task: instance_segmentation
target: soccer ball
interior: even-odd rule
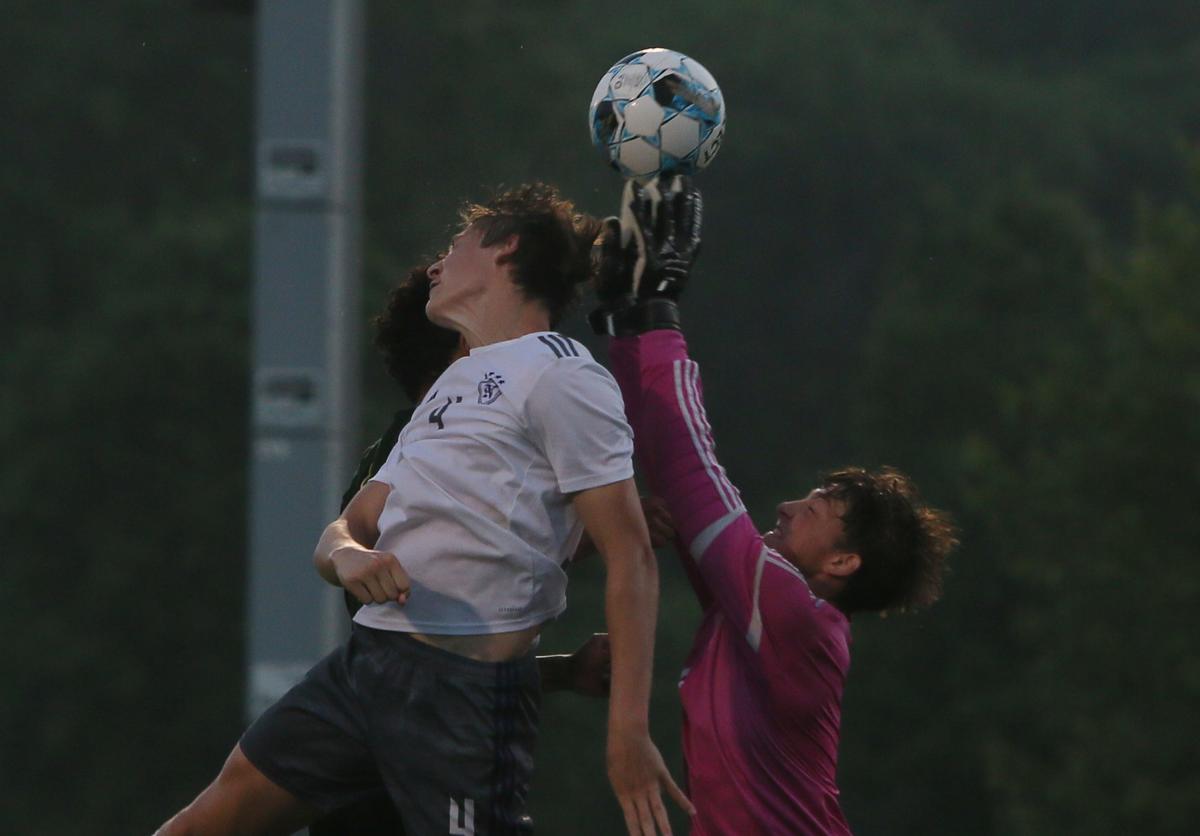
[[[709,164],[719,149],[725,129],[725,109],[722,95],[715,79],[699,62],[676,51],[660,48],[640,50],[623,58],[602,77],[592,97],[589,110],[589,124],[593,143],[607,161],[625,177],[645,181],[661,173],[693,174]]]

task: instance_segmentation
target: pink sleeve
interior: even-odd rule
[[[634,455],[639,471],[648,482],[651,492],[661,497],[662,493],[656,484],[655,475],[656,447],[640,440],[649,436],[641,427],[643,418],[641,380],[639,364],[639,343],[637,339],[615,339],[610,342],[610,366],[621,390],[627,418],[633,430],[634,438]],[[707,610],[713,603],[713,597],[688,552],[688,545],[682,536],[677,536],[673,545],[703,610]]]
[[[763,544],[739,497],[716,458],[711,432],[702,403],[698,365],[689,358],[682,333],[662,329],[636,337],[613,339],[610,344],[611,365],[622,391],[628,418],[634,430],[635,454],[651,491],[662,498],[673,516],[684,551],[680,554],[704,608],[717,601],[728,614],[744,624],[749,621],[753,590],[755,560]]]
[[[825,621],[829,606],[813,597],[801,573],[766,546],[719,461],[704,406],[698,365],[689,357],[683,334],[670,330],[657,330],[635,337],[616,338],[610,342],[610,356],[634,433],[635,455],[652,492],[665,500],[686,550],[682,557],[705,608],[714,602],[757,651],[765,633],[793,639],[775,644],[774,651],[796,652],[806,643],[802,637],[825,631],[810,629]]]

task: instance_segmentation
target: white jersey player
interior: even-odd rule
[[[357,623],[380,629],[439,635],[492,634],[526,630],[560,614],[566,606],[566,576],[561,566],[574,552],[583,529],[570,495],[631,478],[632,440],[615,380],[578,342],[552,332],[539,332],[474,349],[454,363],[435,381],[375,479],[389,488],[378,523],[381,534],[374,548],[397,555],[412,584],[406,602],[373,603],[358,610]]]
[[[528,833],[524,809],[536,734],[538,692],[532,649],[542,624],[566,606],[561,563],[585,529],[607,565],[606,602],[612,661],[607,770],[631,834],[670,833],[661,790],[692,812],[647,733],[658,572],[631,473],[631,441],[615,382],[579,345],[549,330],[591,272],[590,253],[598,228],[549,187],[534,184],[463,211],[464,227],[445,256],[430,268],[429,319],[460,334],[471,352],[448,369],[416,412],[389,462],[324,532],[314,558],[324,579],[345,587],[363,602],[352,637],[250,727],[213,784],[164,828],[164,832],[291,832],[319,814],[386,789],[410,833]]]

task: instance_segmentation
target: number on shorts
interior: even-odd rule
[[[464,799],[461,806],[455,798],[450,798],[449,817],[449,836],[475,836],[474,815],[474,801],[470,799]]]

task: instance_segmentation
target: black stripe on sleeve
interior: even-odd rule
[[[562,358],[563,354],[559,347],[550,339],[545,335],[539,335],[538,339],[549,348],[554,353],[557,358]]]
[[[576,357],[580,356],[577,350],[570,339],[556,333],[549,335],[550,338],[556,341],[564,351],[564,355],[568,354]]]

